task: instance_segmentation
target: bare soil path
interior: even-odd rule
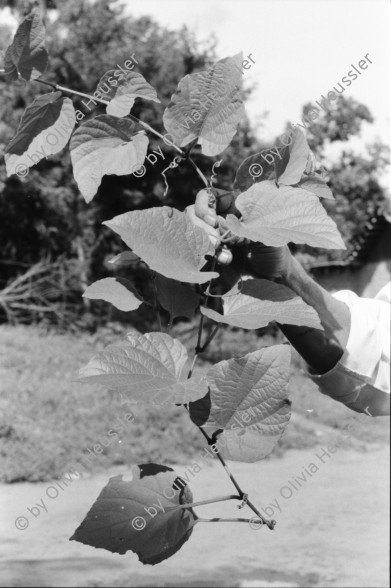
[[[21,483],[0,486],[0,586],[157,586],[328,587],[389,587],[389,460],[389,451],[383,448],[366,452],[341,449],[322,462],[317,456],[323,452],[318,446],[310,450],[290,450],[281,458],[253,464],[232,464],[233,470],[256,504],[264,508],[272,504],[277,525],[273,533],[266,528],[257,531],[251,530],[247,524],[198,524],[191,538],[174,557],[154,567],[141,565],[134,554],[114,555],[68,540],[110,476],[123,473],[126,480],[126,468],[114,468],[105,475],[100,474],[73,481],[56,499],[49,499],[45,493],[50,483]],[[205,465],[190,483],[196,500],[213,495],[232,491],[218,464]],[[202,515],[240,516],[233,502],[196,509]],[[35,519],[27,510],[43,497],[48,510]],[[19,516],[28,516],[30,525],[26,530],[16,530],[15,519]],[[306,475],[310,463],[316,464],[318,471]],[[179,465],[176,470],[183,473],[185,468]]]

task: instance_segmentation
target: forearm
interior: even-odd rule
[[[317,311],[324,330],[288,325],[278,325],[284,334],[293,346],[314,371],[320,374],[325,373],[333,368],[342,356],[348,340],[350,329],[350,312],[348,306],[335,298],[312,279],[293,256],[289,256],[289,260],[285,271],[281,279],[282,283],[299,295],[305,302]]]

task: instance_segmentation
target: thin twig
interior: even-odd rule
[[[200,351],[202,353],[204,352],[214,338],[217,333],[218,332],[221,325],[220,323],[217,323],[206,340]]]
[[[219,502],[231,500],[241,500],[241,496],[235,495],[227,495],[229,496],[218,497],[196,502],[184,504],[175,505],[174,507],[166,508],[166,510],[185,509],[209,504],[213,504]]]
[[[223,466],[227,474],[231,480],[233,484],[241,496],[243,498],[245,494],[241,488],[240,487],[233,475],[229,469],[224,459],[220,454],[220,452],[215,453]]]
[[[192,159],[193,158],[189,157],[187,159],[197,172],[203,181],[207,189],[209,186],[209,184],[205,176],[204,175]]]
[[[198,355],[196,352],[195,354],[188,374],[187,379],[190,379],[193,373],[198,356]]]
[[[157,291],[156,280],[156,275],[154,275],[152,279],[153,279],[154,295],[154,309],[156,313],[158,322],[159,329],[161,332],[163,331],[162,326],[160,312],[158,306],[158,300],[157,295],[158,295]]]
[[[34,79],[30,81],[35,81],[51,87],[52,89],[57,90],[58,88],[58,86],[56,84],[49,82],[45,80],[38,79]]]
[[[198,522],[240,522],[253,523],[255,519],[239,518],[224,518],[220,517],[210,518],[204,518],[198,517],[196,520],[198,524]],[[262,524],[264,524],[263,522],[262,520]]]
[[[192,375],[198,357],[201,352],[205,351],[206,347],[205,346],[202,348],[201,344],[203,329],[204,319],[204,315],[201,313],[200,321],[198,331],[197,342],[195,348],[195,353],[191,367],[189,371],[188,380]],[[212,280],[210,280],[207,287],[205,300],[204,304],[206,309],[208,304],[209,294],[209,290]],[[211,271],[212,273],[215,268],[217,262],[217,258],[215,254],[212,264]]]
[[[262,521],[265,524],[272,530],[276,524],[274,520],[270,521],[264,518],[260,512],[256,508],[248,498],[242,490],[239,485],[235,478],[229,469],[224,459],[218,451],[216,454],[224,468],[231,481],[239,493],[242,499],[245,498],[245,502]]]

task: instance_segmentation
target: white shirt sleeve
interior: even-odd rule
[[[318,384],[320,391],[342,402],[354,410],[376,416],[389,414],[390,410],[390,316],[391,284],[387,284],[374,299],[361,298],[351,291],[347,290],[338,291],[332,296],[342,301],[349,307],[351,315],[351,324],[349,336],[344,354],[334,368],[325,374],[319,375],[311,373],[310,377]]]
[[[386,302],[382,297],[373,299],[360,298],[351,291],[345,290],[334,293],[334,297],[346,303],[350,309],[351,317],[351,326],[346,349],[340,361],[344,366],[361,377],[376,388],[390,394],[390,301]],[[389,291],[391,285],[387,285]],[[378,296],[382,294],[382,290]]]

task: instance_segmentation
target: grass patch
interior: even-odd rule
[[[3,465],[0,472],[1,480],[7,482],[48,480],[64,474],[82,458],[90,471],[106,469],[113,465],[151,462],[172,463],[186,463],[204,448],[205,441],[181,407],[158,408],[139,405],[121,404],[119,397],[100,388],[75,382],[78,370],[94,354],[109,343],[122,337],[129,330],[126,326],[102,330],[98,335],[78,334],[58,334],[31,326],[4,326],[0,326],[0,454]],[[281,455],[287,448],[307,448],[333,441],[346,423],[356,417],[350,410],[318,393],[315,385],[304,376],[298,364],[294,362],[292,367],[291,394],[293,412],[292,421],[273,456]],[[220,335],[212,345],[207,358],[215,362],[227,357],[243,355],[261,346],[274,343],[271,336],[260,339],[252,332],[229,330]],[[366,449],[368,443],[384,444],[388,439],[389,418],[372,419],[368,417],[353,433],[358,447]],[[135,420],[129,423],[124,416],[132,411]],[[204,360],[199,369],[205,370],[211,365]],[[187,342],[189,348],[194,341],[192,336]]]

